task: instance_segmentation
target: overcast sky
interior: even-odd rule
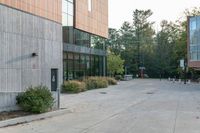
[[[138,9],[150,9],[153,11],[153,15],[151,18],[151,20],[156,22],[155,28],[156,27],[159,29],[158,27],[160,23],[161,20],[166,19],[164,20],[174,21],[181,17],[184,10],[188,8],[190,9],[193,7],[200,7],[200,0],[109,0],[109,27],[111,28],[115,28],[119,29],[124,21],[131,21],[132,19],[132,14],[133,10]]]

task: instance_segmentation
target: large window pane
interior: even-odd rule
[[[69,15],[68,16],[68,26],[73,26],[73,16]]]
[[[192,52],[191,55],[191,60],[193,61],[197,61],[197,52]]]
[[[194,19],[191,19],[190,28],[192,30],[196,30],[196,18],[192,18]]]
[[[67,18],[68,15],[64,13],[62,15],[62,25],[64,26],[68,26],[68,16]]]
[[[68,2],[68,14],[73,16],[73,3]]]
[[[199,61],[200,59],[200,52],[198,52],[198,57],[197,57]]]
[[[200,34],[200,17],[194,17],[190,19],[190,57],[192,61],[196,61],[200,60],[200,51],[199,53],[200,47],[200,36],[199,38]]]
[[[73,3],[73,0],[68,0],[68,1]]]
[[[64,79],[65,80],[69,79],[67,77],[67,60],[64,60],[63,65],[63,69],[64,73],[63,71],[64,75],[63,73]]]
[[[65,0],[63,0],[62,3],[62,11],[66,13],[68,12],[68,2]]]

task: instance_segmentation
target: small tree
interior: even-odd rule
[[[112,53],[111,52],[108,56],[107,63],[108,71],[111,76],[113,76],[115,74],[122,74],[124,71],[124,66],[123,68],[124,64],[124,60],[121,59],[120,55],[116,55]]]

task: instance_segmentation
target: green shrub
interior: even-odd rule
[[[47,87],[45,86],[38,86],[36,87],[29,87],[27,91],[22,93],[17,96],[16,101],[17,99],[17,104],[25,111],[35,113],[43,113],[48,111],[52,108],[54,100],[51,93]]]
[[[108,77],[106,78],[107,80],[109,85],[117,85],[117,81],[113,78]]]
[[[76,81],[65,81],[61,88],[62,88],[62,92],[67,93],[77,93],[82,92],[86,90],[86,86],[84,82]]]
[[[123,80],[123,79],[122,75],[116,75],[115,78],[117,80]]]
[[[84,81],[86,84],[87,89],[90,89],[88,90],[93,89],[104,88],[108,87],[108,82],[106,78],[98,77],[90,77],[84,80]]]
[[[97,84],[97,88],[107,88],[108,86],[108,82],[106,78],[104,78],[98,77],[96,81],[98,82],[96,82]]]

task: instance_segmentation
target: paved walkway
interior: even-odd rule
[[[116,86],[112,86],[106,89],[102,89],[90,91],[74,95],[62,95],[61,99],[62,101],[62,108],[70,108],[74,112],[65,115],[43,120],[15,126],[3,128],[0,129],[0,133],[200,133],[200,85],[191,84],[187,85],[165,81],[153,80],[135,80],[131,81],[121,82]]]

